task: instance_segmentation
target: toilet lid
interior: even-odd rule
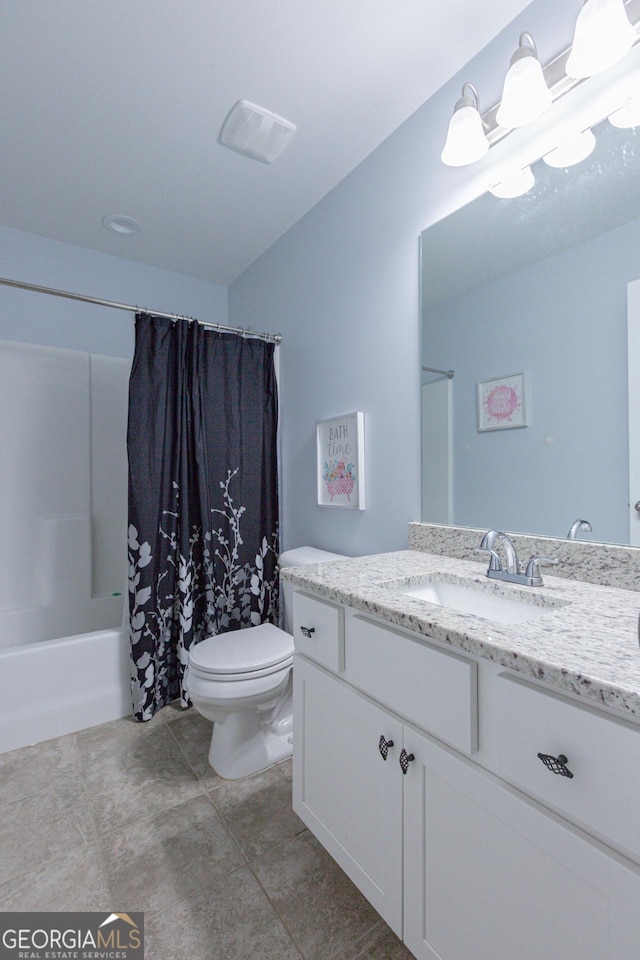
[[[293,636],[269,623],[225,633],[210,637],[191,647],[189,655],[190,663],[199,673],[221,675],[244,675],[258,671],[265,672],[292,658],[294,650]]]

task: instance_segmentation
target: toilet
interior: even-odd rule
[[[251,776],[290,756],[292,752],[292,667],[293,660],[292,585],[281,584],[285,631],[269,623],[208,637],[191,647],[185,677],[186,688],[196,710],[214,723],[208,761],[217,774],[225,779],[233,780]],[[345,557],[310,547],[301,547],[280,554],[279,567],[297,566],[341,559]]]

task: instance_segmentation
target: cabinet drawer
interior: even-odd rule
[[[295,591],[293,604],[294,638],[296,652],[304,655],[335,672],[342,672],[344,668],[344,610],[341,606]]]
[[[543,691],[517,678],[502,673],[496,683],[497,708],[496,719],[497,773],[527,793],[638,859],[640,855],[640,820],[635,799],[640,795],[640,728],[621,719],[614,718],[550,692]],[[566,756],[566,768],[573,774],[571,778],[548,769],[538,757],[539,753],[549,757]]]
[[[360,616],[353,616],[347,621],[345,643],[345,679],[414,724],[467,755],[475,753],[477,748],[477,663],[443,650]]]

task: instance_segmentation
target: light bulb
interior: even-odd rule
[[[511,199],[523,195],[529,191],[535,182],[535,178],[530,167],[528,166],[523,169],[511,172],[505,176],[501,181],[489,188],[489,192],[495,197],[503,199]]]
[[[463,166],[477,161],[489,151],[489,145],[485,135],[482,119],[479,112],[477,92],[472,84],[466,83],[463,87],[463,96],[457,101],[449,125],[446,142],[441,155],[442,162],[450,166]],[[466,95],[465,90],[468,86],[473,92],[473,98]]]
[[[636,38],[636,33],[627,16],[623,0],[587,0],[578,15],[572,48],[567,61],[566,68],[567,75],[576,79],[582,79],[602,72],[623,58],[633,45]]]
[[[520,45],[511,59],[511,63],[505,78],[502,99],[496,115],[497,124],[507,130],[521,127],[538,119],[549,107],[552,101],[552,94],[547,86],[535,46],[530,34],[524,32],[520,37]]]
[[[596,143],[596,139],[591,129],[575,134],[570,134],[563,138],[556,148],[542,158],[549,167],[560,168],[565,168],[575,165],[588,157],[594,150]]]

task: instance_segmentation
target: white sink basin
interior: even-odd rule
[[[536,604],[525,599],[503,596],[491,590],[480,589],[475,585],[434,579],[427,582],[398,588],[400,593],[460,612],[507,624],[516,624],[537,619],[562,605],[555,602],[545,606]]]

